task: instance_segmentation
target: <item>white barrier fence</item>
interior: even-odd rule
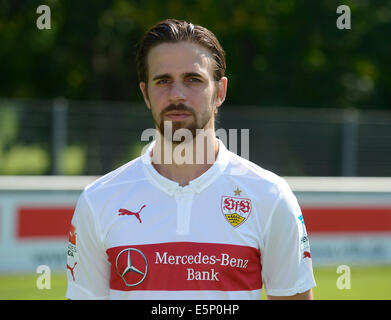
[[[391,178],[337,178],[315,177],[285,177],[296,195],[301,206],[310,240],[312,257],[314,266],[333,265],[362,265],[391,264]],[[69,225],[76,202],[83,188],[98,177],[40,176],[23,177],[19,176],[1,176],[0,181],[0,272],[35,272],[38,265],[47,265],[54,271],[65,271]]]

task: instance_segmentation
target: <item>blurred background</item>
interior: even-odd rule
[[[0,1],[0,241],[0,299],[64,299],[67,236],[75,202],[84,187],[96,178],[139,156],[146,143],[140,140],[142,131],[154,125],[140,93],[135,64],[136,45],[146,30],[164,18],[184,19],[213,30],[226,52],[228,85],[227,97],[216,124],[216,129],[249,129],[249,160],[288,179],[302,207],[311,243],[316,280],[315,299],[391,299],[391,43],[389,39],[391,24],[391,1],[358,0],[354,1],[234,0],[162,1],[146,0]],[[38,265],[49,265],[53,273],[52,289],[39,291],[36,286]],[[351,289],[337,289],[338,265],[351,266]],[[347,5],[351,11],[351,29],[338,29],[336,23],[341,14],[336,12],[339,5]],[[39,29],[37,8],[44,4],[50,8],[50,29]]]

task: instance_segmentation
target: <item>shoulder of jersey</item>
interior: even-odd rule
[[[241,175],[246,179],[252,180],[256,180],[263,184],[268,184],[272,187],[279,189],[288,187],[286,180],[274,173],[261,167],[258,165],[234,153],[229,151],[230,155],[230,162],[226,170],[226,174],[230,175],[231,174],[235,175],[235,173]]]
[[[141,180],[145,178],[142,168],[142,156],[135,159],[106,174],[96,180],[84,188],[84,192],[91,193],[104,187],[105,188],[129,182]]]

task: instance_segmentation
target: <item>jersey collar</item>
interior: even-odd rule
[[[155,186],[169,195],[172,196],[176,194],[187,193],[200,193],[220,176],[227,166],[229,159],[229,152],[221,140],[217,139],[219,146],[218,154],[216,160],[210,168],[199,177],[189,182],[188,186],[181,187],[178,183],[163,176],[153,167],[151,160],[151,153],[156,141],[152,141],[146,151],[142,156],[142,158],[144,172],[148,180]]]

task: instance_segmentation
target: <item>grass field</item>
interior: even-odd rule
[[[315,300],[391,300],[391,266],[381,266],[377,267],[351,267],[350,271],[351,279],[350,281],[351,289],[345,289],[341,290],[337,288],[337,279],[343,274],[338,274],[336,268],[314,268],[314,273],[317,284],[313,291]],[[36,284],[39,274],[17,275],[0,275],[0,300],[58,300],[65,299],[66,283],[66,274],[51,274],[51,289],[37,289]]]

